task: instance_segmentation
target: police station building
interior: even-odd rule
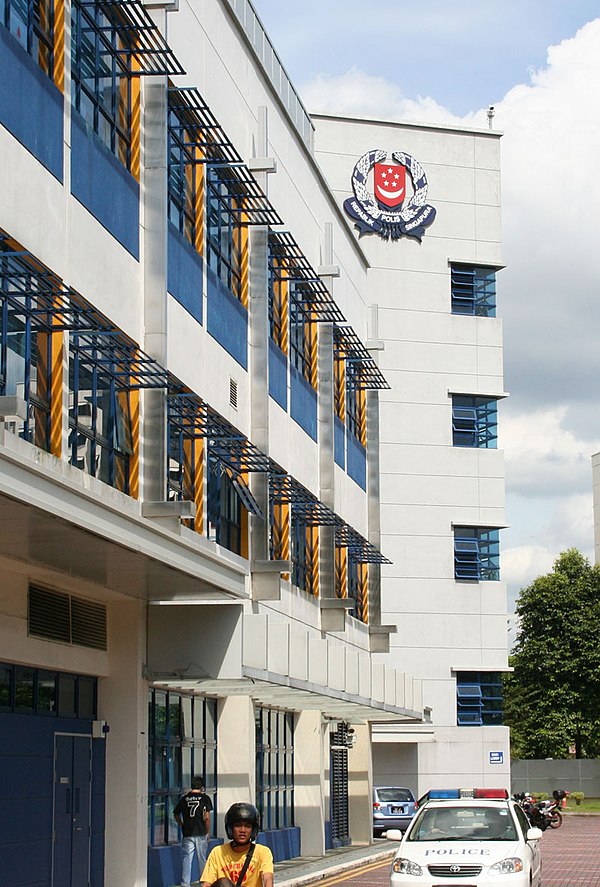
[[[214,806],[212,838],[223,839],[223,815],[233,801],[252,801],[261,811],[262,837],[278,860],[372,840],[372,784],[408,785],[417,793],[436,785],[509,785],[508,730],[502,726],[501,673],[507,668],[505,590],[500,578],[499,532],[504,524],[504,466],[497,444],[497,406],[503,392],[501,326],[496,316],[496,273],[501,266],[498,132],[308,115],[249,0],[3,0],[0,24],[0,743],[2,885],[166,887],[181,880],[179,837],[171,811],[195,774],[203,777]]]

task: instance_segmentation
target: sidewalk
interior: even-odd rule
[[[366,863],[390,861],[398,847],[398,843],[377,838],[373,845],[367,845],[344,847],[328,851],[324,856],[316,857],[300,857],[275,864],[275,887],[301,887],[344,872],[355,868]]]

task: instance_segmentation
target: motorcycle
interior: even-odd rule
[[[562,824],[562,815],[558,809],[560,802],[566,793],[562,791],[555,790],[553,793],[553,800],[541,801],[536,801],[530,793],[523,792],[514,794],[513,799],[518,802],[526,814],[532,826],[537,827],[544,831],[549,827],[555,829],[559,828]]]

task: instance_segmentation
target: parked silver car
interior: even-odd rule
[[[389,828],[405,830],[411,821],[415,813],[415,799],[411,790],[405,787],[389,786],[378,786],[373,788],[373,833],[375,837],[379,837]]]

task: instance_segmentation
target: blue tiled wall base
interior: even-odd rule
[[[182,853],[181,844],[173,844],[166,846],[148,848],[147,879],[147,887],[172,887],[181,883],[182,865]],[[200,876],[196,857],[194,857],[192,868],[192,881],[198,881]],[[223,839],[212,839],[209,843],[209,851],[215,846],[223,843]]]
[[[113,236],[135,259],[139,259],[139,186],[137,182],[76,111],[72,109],[71,146],[71,193]]]
[[[203,268],[202,258],[175,227],[169,222],[168,239],[168,291],[201,325],[203,318],[203,280],[202,276]]]
[[[352,434],[347,434],[347,461],[348,459],[347,469],[349,476],[364,490],[366,490],[366,450],[362,445]]]
[[[287,391],[287,357],[273,340],[269,338],[269,394],[283,409],[287,411],[288,392]]]
[[[291,416],[313,440],[317,442],[317,393],[296,368],[290,364]]]
[[[63,95],[4,26],[0,26],[0,121],[59,181],[63,182]]]
[[[290,827],[270,831],[260,832],[257,838],[257,842],[266,845],[271,849],[275,862],[279,862],[287,859],[291,859],[301,855],[301,831],[299,827]]]
[[[325,849],[329,850],[333,849],[333,843],[331,825],[331,821],[325,821]]]
[[[343,469],[345,468],[345,425],[336,415],[334,418],[334,456],[336,464]]]
[[[243,368],[247,369],[248,314],[246,309],[221,282],[217,277],[212,269],[207,268],[207,330]]]
[[[54,733],[91,733],[91,722],[72,719],[6,713],[0,715],[0,776],[2,787],[0,798],[0,820],[4,824],[0,834],[1,884],[50,887],[52,875],[52,851],[54,740]],[[105,741],[92,741],[93,771],[91,803],[91,858],[90,863],[91,887],[104,887],[105,781]],[[33,810],[35,827],[31,829]]]

